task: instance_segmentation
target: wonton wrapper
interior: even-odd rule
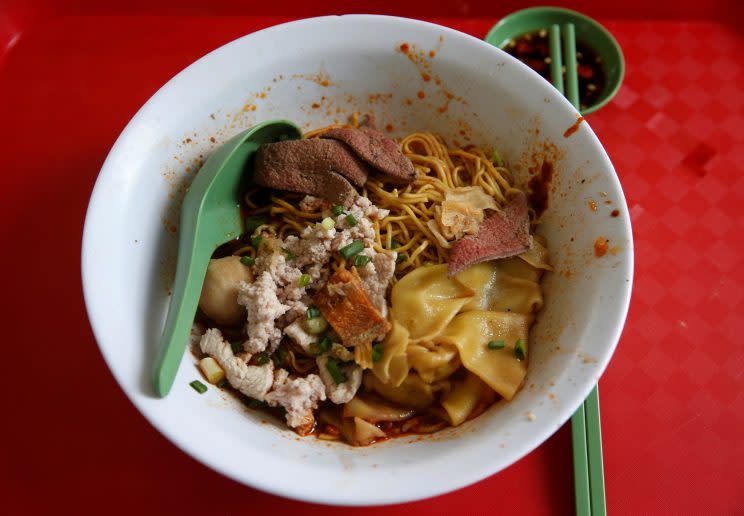
[[[417,373],[413,372],[407,375],[399,386],[395,386],[381,382],[373,375],[370,376],[370,380],[364,385],[368,385],[384,398],[405,407],[409,407],[419,410],[425,409],[434,403],[434,396],[436,392],[442,388],[444,384],[429,384],[423,381]]]
[[[473,296],[475,292],[458,281],[447,276],[447,264],[440,264],[420,267],[409,273],[396,283],[392,290],[391,299],[391,312],[393,320],[398,322],[408,330],[410,339],[420,339],[438,334]]]
[[[530,315],[512,313],[475,310],[461,314],[454,318],[442,334],[434,340],[453,344],[459,349],[461,360],[465,368],[472,372],[507,400],[511,400],[524,380],[527,370],[527,360],[516,360],[514,349],[517,340],[521,339],[527,352],[529,328],[534,318]],[[490,349],[487,343],[491,341],[504,341],[505,349]]]
[[[428,383],[433,383],[446,378],[456,371],[460,364],[458,349],[446,343],[437,343],[426,341],[420,341],[415,343],[409,343],[407,350],[408,363],[410,367],[417,371],[422,380]]]
[[[391,330],[381,344],[382,350],[382,355],[379,361],[373,364],[372,371],[377,379],[381,382],[397,386],[403,382],[408,374],[409,368],[406,350],[408,345],[409,337],[409,333],[407,329],[397,322],[393,321]]]
[[[447,414],[451,424],[457,426],[463,423],[476,407],[479,401],[489,387],[476,375],[469,372],[464,380],[454,381],[453,380],[451,390],[442,397],[441,403]]]
[[[441,204],[441,208],[437,213],[437,218],[443,235],[448,239],[458,239],[468,234],[476,234],[484,217],[484,209],[498,210],[499,208],[493,197],[489,195],[479,186],[461,187],[449,189],[445,194],[445,199]]]
[[[503,312],[513,312],[527,314],[537,311],[543,306],[542,290],[537,282],[507,273],[505,269],[518,274],[522,272],[531,277],[535,276],[528,271],[519,271],[520,267],[506,260],[496,260],[473,265],[462,271],[455,276],[458,281],[475,291],[475,296],[462,306],[461,312],[473,310],[487,310]]]
[[[533,235],[533,241],[531,249],[517,256],[536,269],[542,269],[552,271],[553,269],[549,261],[549,254],[546,245],[546,240],[541,235]]]

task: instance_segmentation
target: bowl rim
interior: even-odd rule
[[[216,472],[243,484],[279,496],[309,502],[346,506],[385,505],[419,500],[446,493],[465,487],[494,474],[511,465],[539,446],[569,419],[576,408],[567,403],[557,410],[556,425],[541,425],[531,440],[525,440],[505,453],[507,457],[496,466],[486,461],[469,468],[467,474],[455,477],[449,476],[439,484],[411,484],[409,489],[393,493],[380,493],[369,489],[366,497],[347,498],[341,493],[333,494],[330,490],[319,492],[305,489],[300,485],[286,485],[272,477],[227,467],[215,457],[195,446],[175,429],[175,425],[164,423],[144,402],[144,396],[129,390],[122,374],[101,342],[102,328],[96,313],[98,309],[93,302],[96,297],[96,287],[90,280],[91,270],[96,264],[91,252],[93,224],[91,216],[103,202],[103,192],[112,178],[108,171],[115,156],[123,151],[124,142],[147,112],[172,86],[184,74],[201,62],[241,42],[290,28],[337,23],[342,20],[379,23],[403,23],[425,28],[487,48],[503,59],[505,55],[524,71],[535,74],[530,68],[489,43],[451,28],[419,20],[395,16],[355,15],[313,17],[276,25],[242,36],[215,49],[196,60],[165,83],[138,111],[121,132],[103,164],[93,189],[87,211],[83,231],[81,266],[84,300],[90,325],[103,358],[120,387],[137,409],[153,427],[184,452]],[[625,209],[623,215],[629,246],[626,256],[629,276],[618,299],[621,309],[617,312],[611,338],[603,354],[597,357],[595,369],[597,378],[604,372],[616,347],[627,316],[633,279],[633,256],[632,235],[629,217]],[[611,173],[609,178],[621,193],[622,189],[609,157],[594,133],[588,128],[598,147],[599,158]],[[585,399],[596,384],[587,381],[576,390],[576,398]],[[568,101],[555,91],[556,102],[562,102],[569,106]],[[266,453],[265,458],[270,459],[272,454]]]

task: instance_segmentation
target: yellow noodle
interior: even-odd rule
[[[513,176],[507,168],[495,166],[490,159],[491,152],[477,147],[462,149],[448,147],[442,138],[431,133],[417,132],[404,137],[400,143],[403,153],[414,163],[418,176],[414,182],[404,187],[393,187],[376,178],[370,178],[362,191],[374,204],[391,212],[383,220],[374,222],[375,241],[372,247],[379,252],[392,249],[394,240],[397,245],[396,251],[402,256],[395,272],[397,279],[413,268],[429,263],[446,263],[449,252],[434,237],[427,225],[428,221],[437,219],[436,209],[445,198],[447,191],[455,187],[481,186],[502,208],[518,190],[514,185]],[[323,218],[320,211],[306,212],[297,207],[303,195],[284,192],[273,192],[270,207],[261,206],[253,200],[259,189],[252,189],[246,196],[246,204],[252,214],[271,212],[273,229],[280,237],[301,232],[304,227]],[[356,127],[359,123],[358,115],[352,124],[328,126],[305,133],[306,138],[316,137],[333,127]],[[346,267],[346,261],[339,256],[334,259],[333,268]],[[242,253],[251,253],[244,248]]]

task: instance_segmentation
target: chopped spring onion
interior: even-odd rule
[[[304,324],[305,330],[312,335],[319,335],[326,331],[328,327],[328,324],[324,317],[319,316],[311,319],[305,319]]]
[[[344,214],[345,212],[342,206],[338,205],[334,205],[332,209],[332,212],[334,216],[338,216]]]
[[[352,214],[348,214],[345,218],[346,222],[352,227],[355,227],[358,223],[358,222]]]
[[[491,159],[492,163],[497,167],[502,167],[506,164],[505,163],[503,159],[500,155],[498,151],[494,150],[492,154]]]
[[[299,287],[305,287],[310,284],[311,280],[311,278],[309,274],[302,274],[299,279],[298,282]]]
[[[207,386],[198,380],[193,380],[189,385],[196,391],[200,394],[202,394],[208,390]]]
[[[394,250],[398,248],[400,244],[399,244],[397,240],[393,239],[392,238],[391,245],[391,250]]]
[[[248,397],[246,396],[244,400],[245,406],[246,404],[249,408],[256,409],[261,408],[266,406],[266,402],[258,400],[254,398]]]
[[[219,381],[216,385],[217,387],[222,389],[224,388],[228,388],[230,385],[228,381],[224,378],[223,379]]]
[[[360,240],[356,240],[351,243],[343,247],[339,250],[340,254],[346,259],[348,259],[356,255],[361,252],[364,248],[364,246]]]
[[[255,236],[251,238],[251,245],[254,249],[258,249],[262,241],[262,237],[260,236]]]
[[[363,267],[367,265],[370,261],[372,259],[368,256],[364,255],[357,255],[355,258],[354,262],[354,266],[359,267]]]
[[[292,251],[286,248],[282,248],[282,251],[285,253],[287,262],[288,261],[291,261],[295,259],[296,256],[295,255]]]
[[[326,364],[326,368],[335,383],[338,384],[344,383],[347,379],[345,374],[340,368],[337,359],[333,357],[329,357]]]
[[[377,342],[372,345],[372,351],[371,355],[373,362],[378,362],[382,357],[383,352],[382,348],[382,344],[379,342]]]
[[[488,342],[488,348],[496,350],[497,349],[503,349],[505,346],[505,342],[502,340],[495,341],[493,340]]]
[[[519,338],[516,342],[514,350],[515,356],[520,361],[525,359],[526,357],[526,351],[523,340]]]
[[[234,341],[230,343],[231,347],[233,353],[236,353],[244,351],[243,345],[243,341]]]
[[[327,217],[322,220],[321,225],[326,231],[328,231],[335,228],[335,222],[332,218],[328,217]]]
[[[329,351],[331,349],[332,345],[331,339],[325,334],[320,341],[310,344],[310,351],[312,355],[317,356]]]
[[[287,359],[288,353],[286,349],[282,346],[277,348],[277,349],[271,357],[277,367],[282,367],[285,363]]]
[[[331,339],[327,336],[325,336],[319,341],[318,346],[321,351],[322,352],[326,352],[330,350],[332,346],[332,344]]]
[[[320,309],[316,307],[311,307],[306,310],[307,319],[312,319],[321,315]]]
[[[212,384],[218,384],[221,380],[225,378],[225,372],[215,360],[211,357],[205,357],[199,361],[199,366],[207,381]]]
[[[264,352],[260,352],[256,357],[255,363],[260,366],[260,365],[264,365],[268,363],[270,361],[270,357],[268,353]]]
[[[262,215],[256,216],[250,216],[245,219],[246,232],[249,234],[253,234],[254,231],[259,227],[268,223],[267,217]]]
[[[408,259],[408,255],[404,253],[400,254],[399,254],[396,259],[396,263],[401,263],[407,260]]]
[[[255,260],[253,257],[247,256],[243,256],[240,258],[240,262],[244,265],[248,266],[252,266],[255,264]]]

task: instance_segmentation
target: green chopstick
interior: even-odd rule
[[[587,398],[584,403],[589,468],[589,480],[592,514],[595,515],[606,515],[606,508],[602,444],[600,412],[598,386],[595,387]]]
[[[566,90],[565,95],[577,111],[579,110],[579,103],[578,80],[576,52],[575,28],[573,24],[564,24],[561,29],[563,38],[563,58],[566,69]]]
[[[575,493],[576,514],[579,516],[587,515],[591,515],[591,503],[588,450],[587,427],[585,417],[585,405],[583,402],[578,410],[574,413],[571,420],[572,430],[572,439]]]
[[[571,418],[576,511],[577,516],[606,516],[606,509],[599,404],[598,386],[596,385],[587,398]],[[561,29],[556,23],[549,27],[549,35],[551,66],[551,77],[554,87],[570,101],[575,109],[579,110],[578,76],[577,71],[575,30],[574,24],[564,24]],[[561,57],[565,63],[566,72],[565,89],[564,83]]]
[[[553,24],[549,29],[549,46],[551,58],[551,77],[553,86],[563,95],[564,93],[563,68],[561,51],[560,28],[558,24]]]

